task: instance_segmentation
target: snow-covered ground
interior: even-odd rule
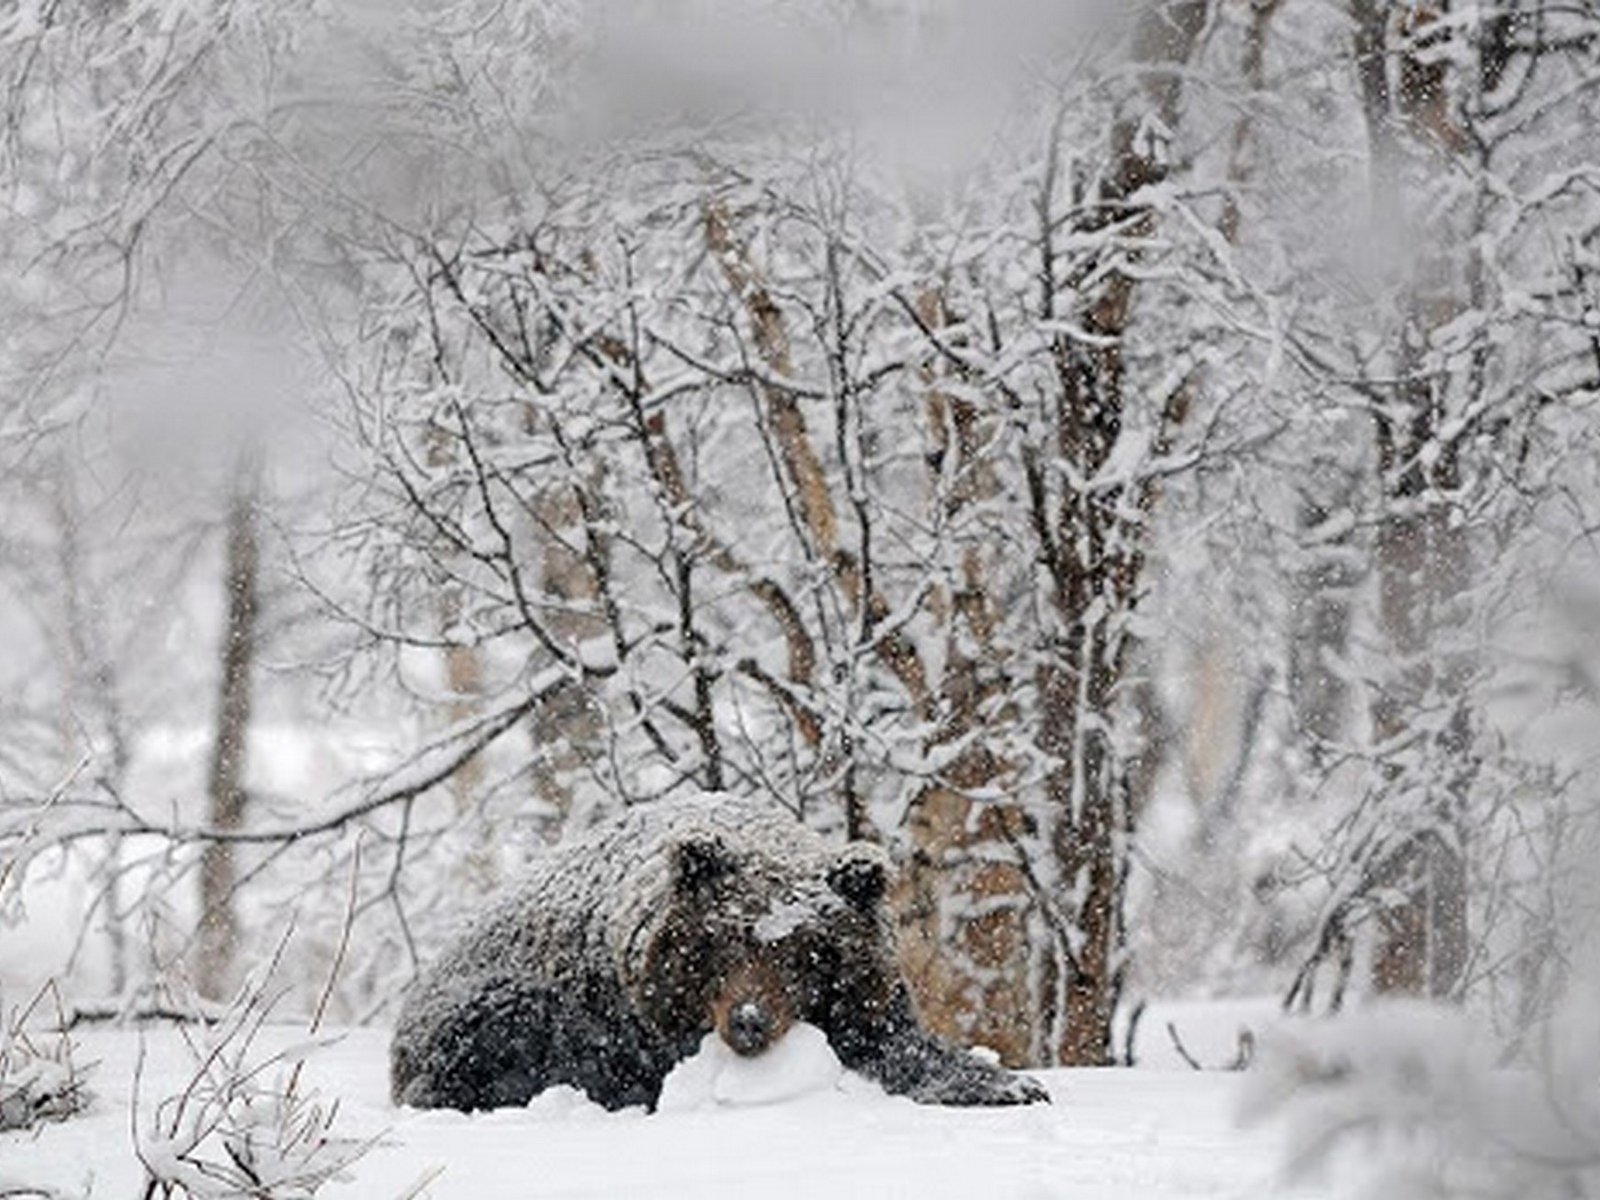
[[[570,1091],[549,1092],[524,1109],[473,1115],[397,1110],[387,1102],[385,1031],[352,1030],[310,1054],[300,1086],[340,1102],[335,1130],[354,1137],[382,1136],[348,1175],[315,1193],[331,1200],[565,1197],[758,1200],[791,1197],[948,1200],[1065,1200],[1296,1196],[1278,1177],[1276,1131],[1235,1125],[1239,1074],[1164,1069],[1043,1071],[1054,1105],[994,1110],[929,1108],[896,1098],[838,1070],[825,1043],[802,1027],[764,1059],[747,1064],[710,1045],[669,1080],[661,1112],[606,1113]],[[160,1098],[181,1092],[193,1073],[193,1059],[170,1028],[143,1032],[90,1030],[78,1035],[77,1061],[95,1061],[93,1108],[70,1121],[0,1136],[0,1186],[43,1188],[49,1196],[125,1200],[139,1194],[142,1171],[132,1151],[133,1086],[139,1078],[138,1121],[153,1120]],[[1197,1020],[1185,1043],[1201,1060],[1226,1058],[1226,1038],[1217,1021]],[[250,1047],[255,1058],[305,1039],[302,1030],[268,1026]]]

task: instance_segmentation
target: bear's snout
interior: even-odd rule
[[[743,1001],[730,1010],[723,1035],[724,1040],[737,1053],[744,1056],[757,1055],[771,1044],[774,1022],[770,1014],[754,1001]]]
[[[788,997],[780,976],[768,963],[753,961],[742,965],[730,975],[713,1004],[713,1022],[720,1037],[737,1054],[748,1057],[762,1053],[786,1033],[794,1019]]]

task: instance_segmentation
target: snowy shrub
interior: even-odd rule
[[[255,1040],[281,993],[269,989],[284,946],[254,981],[246,986],[218,1023],[200,1029],[181,1029],[195,1066],[184,1088],[159,1102],[148,1125],[135,1116],[136,1153],[146,1172],[145,1200],[184,1196],[193,1200],[292,1200],[314,1196],[325,1183],[345,1177],[346,1169],[369,1150],[374,1141],[337,1136],[333,1130],[339,1107],[301,1085],[301,1065],[309,1053],[329,1040],[312,1037],[300,1044],[271,1054],[257,1051]]]
[[[0,1132],[28,1128],[44,1120],[63,1120],[84,1109],[90,1096],[83,1083],[88,1068],[74,1062],[74,1044],[66,1030],[59,995],[53,983],[48,983],[0,1031]],[[43,1032],[29,1030],[32,1019],[47,995],[54,1004],[56,1019],[52,1027]]]
[[[1471,1024],[1459,1011],[1412,1001],[1393,1001],[1327,1021],[1288,1023],[1262,1039],[1258,1068],[1249,1074],[1240,1115],[1245,1122],[1281,1117],[1285,1124],[1284,1173],[1290,1183],[1321,1176],[1334,1182],[1336,1195],[1391,1200],[1468,1196],[1488,1200],[1536,1200],[1593,1195],[1600,1184],[1600,1104],[1592,1058],[1567,1055],[1538,1072],[1496,1070]]]

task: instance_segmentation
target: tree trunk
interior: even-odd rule
[[[1112,1063],[1112,1023],[1125,975],[1123,911],[1131,844],[1137,819],[1131,764],[1111,743],[1133,640],[1126,623],[1139,599],[1144,558],[1144,524],[1127,516],[1150,511],[1152,487],[1131,482],[1093,490],[1067,487],[1050,512],[1037,481],[1030,481],[1042,558],[1049,570],[1056,628],[1045,647],[1038,681],[1042,702],[1040,747],[1061,763],[1047,778],[1046,795],[1053,825],[1049,835],[1063,908],[1071,923],[1074,946],[1059,938],[1061,1007],[1056,1059],[1066,1065],[1104,1065]],[[1178,126],[1181,85],[1175,67],[1189,61],[1210,12],[1206,0],[1177,0],[1146,7],[1135,37],[1135,59],[1149,69],[1140,92],[1124,109],[1111,131],[1111,163],[1083,233],[1117,226],[1125,243],[1153,235],[1156,215],[1137,194],[1166,175],[1165,148],[1149,133],[1152,123],[1169,132]],[[1122,344],[1137,287],[1134,275],[1117,263],[1083,300],[1082,325],[1093,337],[1086,342],[1057,335],[1054,346],[1061,395],[1053,445],[1042,452],[1063,460],[1072,479],[1095,480],[1122,434],[1125,401]],[[1159,442],[1183,416],[1188,390],[1179,387],[1166,405]]]
[[[1341,463],[1329,461],[1326,472],[1313,472],[1297,516],[1305,562],[1296,573],[1288,684],[1296,735],[1307,746],[1313,766],[1325,762],[1328,747],[1345,735],[1350,707],[1350,689],[1344,664],[1348,656],[1353,616],[1352,600],[1362,573],[1355,564],[1354,522],[1348,519],[1356,501],[1354,481]]]
[[[973,799],[975,793],[1000,791],[1010,766],[995,754],[989,736],[972,737],[987,725],[1012,723],[1015,711],[997,719],[991,707],[1013,689],[1004,650],[996,641],[993,550],[968,544],[960,551],[959,574],[952,587],[937,587],[929,605],[944,639],[943,667],[936,680],[940,721],[930,747],[968,741],[970,746],[913,802],[905,826],[913,849],[895,894],[901,963],[927,1026],[957,1044],[986,1046],[1011,1068],[1046,1060],[1036,973],[1037,907],[1015,849],[1024,831],[1023,815],[1015,803]],[[992,432],[984,428],[977,405],[945,388],[942,369],[932,359],[919,369],[932,451],[929,504],[953,520],[972,505],[992,499],[998,489],[995,465],[979,453]],[[930,329],[943,328],[948,318],[938,289],[928,287],[916,298],[920,321]]]
[[[225,552],[226,615],[222,641],[220,689],[208,783],[209,828],[225,834],[242,826],[248,800],[245,784],[246,748],[251,709],[251,672],[256,648],[259,605],[259,550],[257,530],[257,492],[253,483],[240,479],[230,499]],[[237,983],[235,967],[238,919],[234,901],[237,872],[234,845],[226,840],[206,843],[200,862],[200,921],[195,962],[195,983],[202,996],[224,1000]]]
[[[1467,931],[1463,812],[1471,769],[1467,757],[1471,720],[1464,694],[1467,667],[1441,644],[1460,618],[1459,599],[1470,578],[1470,546],[1454,511],[1463,484],[1458,443],[1445,431],[1450,375],[1430,369],[1425,359],[1431,335],[1460,313],[1466,299],[1453,288],[1450,238],[1434,234],[1432,242],[1419,235],[1416,263],[1405,285],[1406,326],[1399,338],[1397,383],[1383,393],[1373,420],[1383,507],[1377,545],[1379,623],[1391,666],[1373,703],[1373,724],[1380,745],[1393,745],[1447,707],[1448,715],[1425,747],[1383,765],[1385,804],[1399,805],[1397,834],[1368,872],[1368,888],[1381,902],[1372,981],[1377,991],[1450,996],[1467,959]],[[1448,60],[1432,53],[1437,9],[1422,4],[1402,12],[1370,0],[1354,0],[1358,75],[1373,162],[1373,209],[1378,220],[1407,228],[1401,174],[1402,132],[1422,146],[1460,153],[1468,141],[1451,117]]]

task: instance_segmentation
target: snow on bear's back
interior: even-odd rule
[[[621,966],[637,953],[663,914],[672,881],[674,847],[693,837],[714,836],[741,860],[753,906],[743,915],[762,940],[776,940],[837,905],[839,899],[826,886],[826,872],[811,866],[833,852],[821,838],[775,804],[718,793],[701,793],[646,802],[532,857],[521,878],[465,927],[479,936],[457,939],[455,945],[472,954],[472,962],[458,958],[445,969],[447,973],[480,972],[520,961],[541,960],[541,974],[554,975],[601,966],[601,958]],[[553,945],[576,955],[576,962],[552,962],[545,956]]]

